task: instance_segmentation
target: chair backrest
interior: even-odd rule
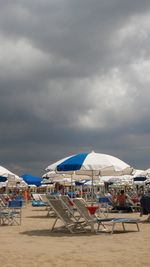
[[[65,205],[70,209],[72,209],[74,204],[73,203],[69,197],[70,196],[65,195],[61,195],[59,198],[61,200],[62,200]]]
[[[39,194],[37,193],[32,193],[32,196],[35,201],[40,201],[41,200]]]
[[[0,195],[0,200],[1,206],[6,206],[8,202],[7,200],[6,202],[5,195]],[[9,198],[6,194],[6,198],[8,198],[9,200]]]
[[[114,204],[113,200],[110,198],[105,196],[103,197],[99,197],[98,201],[100,205],[101,208],[105,208],[107,213],[108,213],[111,208],[113,208]]]
[[[40,200],[45,203],[48,204],[48,199],[46,195],[47,194],[39,194]]]
[[[107,197],[99,197],[99,203],[104,204],[111,204],[111,202],[109,198]]]
[[[74,215],[75,210],[74,205],[70,198],[68,198],[70,197],[66,195],[63,195],[59,196],[59,198],[62,202],[64,208],[68,210],[69,214],[70,213],[73,217]]]
[[[58,196],[56,195],[46,194],[46,197],[48,201],[52,199],[53,200],[54,199],[58,199]]]
[[[9,201],[8,206],[10,208],[22,208],[23,204],[23,201],[21,200],[11,200],[13,201]]]
[[[60,199],[49,199],[49,202],[52,208],[57,215],[65,224],[69,224],[73,223],[73,222],[70,217],[69,215],[63,207],[62,203]]]
[[[85,201],[81,198],[74,198],[73,201],[77,209],[80,214],[86,221],[90,221],[93,220],[93,216],[89,213],[88,209],[87,209]]]
[[[1,197],[0,198],[0,206],[1,208],[6,206],[6,205]]]

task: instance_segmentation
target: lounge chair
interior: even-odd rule
[[[112,210],[112,203],[108,197],[99,197],[98,201],[99,207],[99,214],[101,214],[105,216],[103,217],[108,217],[108,213]]]
[[[46,206],[47,211],[47,215],[48,217],[52,217],[56,216],[56,215],[50,204],[50,200],[57,199],[58,199],[58,195],[45,194],[45,196],[44,197],[47,202],[47,208]]]
[[[97,224],[99,229],[100,223],[106,230],[106,227],[102,225],[104,224],[100,222],[99,222],[97,217],[95,215],[91,215],[88,210],[87,207],[86,203],[85,202],[82,198],[74,198],[73,201],[80,215],[85,221],[86,225],[91,227],[91,231],[94,232],[95,232],[95,227],[94,229],[95,224]]]
[[[59,195],[59,199],[63,202],[62,203],[65,209],[69,210],[69,213],[73,215],[74,217],[76,210],[77,212],[77,210],[74,205],[72,201],[69,196],[65,195],[61,195],[60,197]]]
[[[122,226],[124,231],[126,230],[125,228],[125,224],[136,224],[138,232],[139,230],[139,226],[138,224],[140,220],[139,219],[125,218],[115,218],[117,217],[109,218],[100,218],[95,215],[91,215],[88,211],[88,210],[84,203],[82,199],[78,198],[74,198],[73,201],[78,211],[82,217],[85,221],[87,225],[91,227],[91,231],[96,233],[100,231],[100,226],[102,226],[102,230],[104,230],[108,232],[114,233],[114,231],[116,224],[120,223]],[[95,224],[97,225],[97,229],[95,229]],[[111,225],[111,231],[109,228]]]
[[[0,225],[6,225],[4,224],[10,225],[12,223],[13,219],[13,215],[9,209],[0,209]]]
[[[33,200],[32,201],[32,206],[35,207],[45,207],[47,204],[41,199],[41,195],[36,193],[37,194],[33,193],[32,196]]]
[[[82,222],[77,221],[75,217],[74,216],[73,218],[71,213],[69,216],[68,211],[67,212],[64,208],[60,199],[49,199],[49,202],[52,208],[56,214],[57,216],[51,229],[51,231],[53,231],[55,227],[57,220],[60,219],[63,223],[64,224],[63,227],[59,227],[59,228],[63,229],[67,229],[71,232],[69,233],[79,233],[84,232],[86,231],[82,225]]]
[[[11,200],[13,201],[9,201],[8,208],[10,210],[10,214],[12,217],[10,224],[13,225],[21,225],[22,217],[22,213],[23,201],[21,200]]]
[[[33,200],[38,201],[40,201],[41,200],[39,194],[37,193],[32,193],[32,196]]]
[[[9,201],[8,205],[7,207],[1,206],[0,209],[0,224],[15,225],[19,225],[21,224],[22,206],[22,201],[12,200],[14,201]]]
[[[39,194],[39,197],[42,202],[45,203],[45,206],[49,206],[48,199],[46,195],[47,194]]]

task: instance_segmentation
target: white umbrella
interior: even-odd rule
[[[42,183],[52,182],[60,182],[64,183],[66,182],[70,183],[71,187],[71,191],[72,190],[72,186],[75,184],[73,184],[74,180],[82,180],[83,178],[85,179],[89,179],[89,176],[81,175],[76,175],[76,174],[74,171],[73,174],[67,173],[69,172],[65,173],[61,173],[54,171],[50,171],[46,173],[41,177],[44,178],[44,182]],[[47,178],[47,182],[46,181]]]
[[[142,174],[140,175],[145,176],[149,178],[150,178],[150,168],[142,172]]]
[[[144,170],[134,169],[132,174],[134,178],[135,177],[145,176],[145,171]]]
[[[1,166],[0,167],[0,176],[5,177],[8,179],[13,180],[13,179],[17,181],[19,181],[21,178],[17,175],[13,173],[5,168]]]
[[[64,178],[64,174],[57,173],[54,171],[50,171],[46,173],[41,177],[47,179],[53,179],[51,180],[56,179],[63,179]]]

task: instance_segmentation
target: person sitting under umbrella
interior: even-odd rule
[[[121,190],[120,193],[119,192],[116,198],[116,205],[113,209],[120,211],[132,212],[132,209],[130,205],[129,206],[127,199],[128,201],[128,195],[125,194],[124,190]]]

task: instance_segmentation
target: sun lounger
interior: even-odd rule
[[[55,227],[57,220],[60,219],[63,223],[63,227],[58,227],[61,229],[67,229],[72,233],[79,233],[84,232],[86,231],[82,225],[82,222],[77,221],[75,217],[73,217],[71,213],[69,216],[68,212],[64,208],[60,199],[50,199],[49,202],[51,206],[55,213],[56,213],[57,217],[55,220],[51,230],[53,231]]]
[[[37,193],[32,193],[32,197],[34,201],[41,201],[40,195]]]
[[[48,200],[46,194],[39,194],[40,199],[44,204],[45,202],[45,206],[49,206]]]
[[[33,193],[32,196],[33,197],[32,204],[33,207],[43,207],[47,205],[47,203],[46,203],[42,200],[41,195],[36,193],[37,194]]]
[[[99,206],[99,210],[98,211],[100,216],[101,214],[104,215],[104,217],[108,217],[108,213],[112,210],[112,203],[108,197],[99,197],[98,202]]]
[[[125,224],[135,224],[137,227],[138,232],[139,230],[139,226],[138,224],[140,220],[139,219],[125,218],[114,218],[116,217],[110,218],[109,217],[105,218],[98,217],[95,215],[91,215],[82,200],[83,199],[75,198],[73,201],[78,211],[82,217],[85,221],[87,225],[91,227],[91,231],[96,233],[100,231],[100,226],[102,226],[102,230],[108,231],[109,232],[114,233],[115,226],[118,224],[121,224],[123,228],[124,232],[125,230]],[[97,229],[95,229],[95,224],[97,225]],[[111,230],[108,228],[111,227]]]
[[[50,204],[50,201],[48,200],[58,199],[58,195],[56,194],[45,194],[44,199],[45,197],[45,201],[47,201],[47,208],[46,206],[47,211],[47,215],[48,217],[52,217],[56,216],[56,215]]]
[[[70,214],[74,215],[74,214],[77,210],[74,205],[72,201],[69,196],[65,195],[60,195],[62,196],[59,196],[60,201],[61,200],[64,207],[65,208],[68,210],[69,210]]]

